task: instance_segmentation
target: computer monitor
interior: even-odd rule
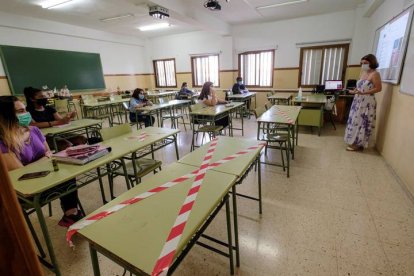
[[[330,91],[341,90],[343,89],[343,85],[341,80],[325,80],[325,91]]]

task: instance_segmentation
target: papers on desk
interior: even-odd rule
[[[97,159],[107,154],[111,151],[111,147],[104,147],[98,144],[99,145],[82,145],[68,148],[64,150],[52,155],[58,162],[71,164],[82,165]]]

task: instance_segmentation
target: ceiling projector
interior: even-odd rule
[[[209,0],[204,3],[204,7],[208,9],[213,11],[217,11],[221,10],[221,6],[218,1],[219,0]]]

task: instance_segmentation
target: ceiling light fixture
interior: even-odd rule
[[[41,7],[45,9],[50,9],[54,8],[58,6],[61,6],[68,3],[74,1],[72,0],[48,0],[46,1],[42,1],[44,2],[40,3]]]
[[[155,18],[159,19],[163,19],[169,17],[169,13],[168,9],[165,8],[160,6],[151,6],[153,7],[149,7],[149,15]]]
[[[135,16],[134,15],[130,13],[126,14],[125,14],[117,16],[106,18],[100,19],[101,22],[106,22],[110,21],[119,20],[131,17]]]
[[[308,0],[294,0],[296,1],[291,1],[285,2],[274,4],[263,6],[256,7],[257,10],[263,9],[272,8],[283,6],[297,4],[308,2]]]
[[[168,23],[161,23],[157,24],[149,25],[139,27],[137,28],[141,31],[147,31],[161,29],[170,27],[170,24]]]

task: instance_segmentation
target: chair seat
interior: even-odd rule
[[[131,176],[140,178],[155,170],[156,169],[161,167],[162,163],[161,161],[145,158],[141,158],[135,161],[137,172],[136,176],[134,173],[133,163],[131,162],[126,163],[127,172],[128,176]],[[116,172],[116,173],[121,174],[123,174],[123,170],[121,166]]]
[[[203,126],[197,129],[196,132],[220,132],[223,128],[223,126],[213,125],[207,125]]]
[[[288,138],[286,135],[276,134],[264,134],[262,140],[264,140],[270,142],[286,142]]]

